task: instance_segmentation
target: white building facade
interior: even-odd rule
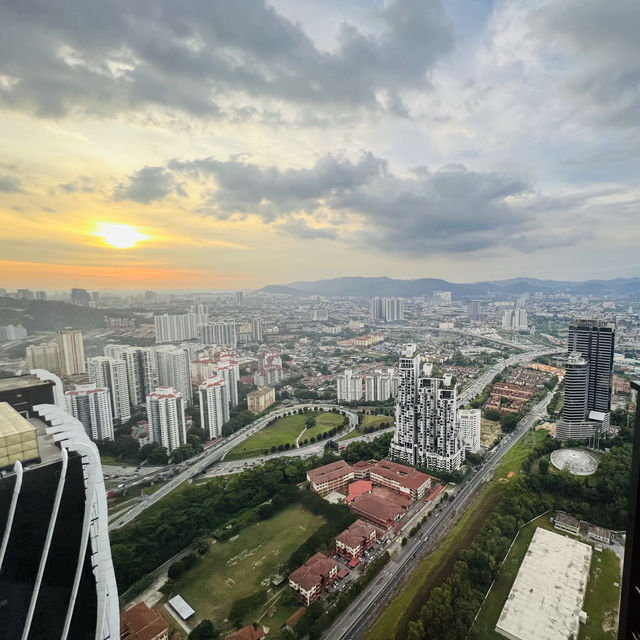
[[[343,373],[338,375],[336,379],[337,389],[337,397],[338,401],[353,402],[360,400],[363,395],[363,383],[362,376],[358,375],[354,375],[352,369],[346,369]]]
[[[463,409],[458,411],[458,417],[460,425],[460,430],[464,445],[466,451],[472,453],[478,452],[480,448],[481,424],[481,409]]]
[[[126,362],[120,359],[99,356],[87,359],[87,368],[90,381],[100,387],[109,388],[113,420],[117,423],[126,422],[131,416],[131,410]]]
[[[114,433],[110,393],[107,388],[98,388],[94,383],[84,385],[76,385],[74,390],[68,391],[64,394],[66,411],[83,424],[88,436],[95,441],[114,439]]]
[[[229,419],[229,406],[230,404],[228,390],[226,381],[220,376],[213,376],[206,380],[199,388],[201,426],[208,434],[210,439],[214,439],[222,436],[222,427]]]
[[[192,394],[189,354],[187,350],[182,348],[169,346],[165,346],[156,348],[156,356],[159,386],[165,386],[172,387],[181,394],[182,398],[187,404],[191,404],[193,395]]]
[[[185,401],[180,392],[170,387],[159,386],[155,391],[148,395],[146,401],[150,435],[153,441],[166,448],[169,453],[180,446],[186,443]]]

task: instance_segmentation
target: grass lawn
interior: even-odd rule
[[[610,549],[604,548],[601,552],[594,551],[590,568],[590,574],[585,598],[584,609],[589,617],[588,625],[581,625],[579,639],[584,640],[588,637],[592,640],[615,640],[617,636],[617,624],[619,612],[621,574],[619,557]]]
[[[298,505],[293,505],[268,520],[248,526],[229,541],[213,543],[209,552],[193,567],[177,580],[174,593],[179,593],[195,609],[198,620],[207,618],[222,626],[234,601],[247,596],[262,588],[268,589],[270,599],[276,592],[269,582],[276,574],[279,567],[324,521],[322,517],[313,515]],[[277,602],[273,618],[268,612],[261,621],[269,627],[278,622],[280,617],[288,614],[283,620],[294,612],[296,607],[287,607],[285,611],[279,612]],[[249,623],[261,617],[269,605],[250,613],[244,623]],[[196,624],[195,620],[189,622],[192,627]]]
[[[343,416],[327,412],[308,412],[280,418],[273,424],[263,428],[232,449],[225,457],[227,461],[262,455],[270,452],[270,447],[288,443],[293,447],[298,436],[305,428],[305,421],[311,416],[315,417],[317,425],[309,436],[326,431],[342,421]],[[320,425],[325,425],[332,424],[329,428]]]
[[[481,492],[475,499],[473,504],[456,524],[452,531],[444,536],[436,550],[422,559],[399,593],[390,603],[376,622],[365,635],[365,640],[386,640],[406,638],[408,622],[418,617],[420,610],[428,598],[430,591],[448,577],[461,551],[470,545],[476,533],[484,524],[501,495],[505,484],[498,479],[505,479],[510,472],[519,473],[521,464],[532,449],[520,440],[503,458],[496,471],[495,477]],[[541,438],[545,435],[541,431],[536,437]]]
[[[306,429],[301,439],[305,439],[313,437],[317,437],[323,433],[328,431],[342,424],[344,418],[341,414],[314,412],[314,416],[316,419],[316,425],[310,429]],[[304,427],[304,420],[303,422],[303,429]]]
[[[394,416],[376,415],[365,415],[362,420],[362,423],[359,425],[352,431],[338,439],[341,440],[348,440],[364,434],[364,427],[377,427],[382,424],[388,423],[390,427],[394,425]]]

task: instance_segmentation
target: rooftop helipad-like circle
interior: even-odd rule
[[[553,452],[550,457],[551,462],[556,469],[567,470],[573,475],[582,476],[588,476],[593,474],[597,470],[598,462],[595,456],[583,450],[573,449],[560,449]]]

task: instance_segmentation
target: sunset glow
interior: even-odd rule
[[[135,247],[141,241],[147,240],[150,237],[142,233],[135,227],[125,224],[103,222],[99,224],[96,231],[96,235],[102,238],[106,244],[114,248],[121,249],[127,249]]]

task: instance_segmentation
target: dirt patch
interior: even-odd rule
[[[542,429],[547,431],[553,436],[555,436],[556,430],[556,424],[551,422],[544,422],[536,426],[536,429]]]
[[[481,446],[486,447],[491,447],[497,438],[501,433],[500,423],[482,418],[481,425]]]

